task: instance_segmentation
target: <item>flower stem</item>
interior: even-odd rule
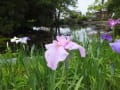
[[[113,26],[112,29],[113,40],[115,40],[115,28]]]

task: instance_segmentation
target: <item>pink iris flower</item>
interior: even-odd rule
[[[109,26],[111,27],[115,26],[118,22],[116,20],[110,19],[108,21]]]
[[[53,70],[56,70],[57,67],[59,62],[62,61],[64,61],[67,57],[69,54],[67,51],[68,50],[72,50],[79,49],[81,56],[81,57],[85,57],[86,56],[84,47],[83,47],[78,44],[69,40],[71,39],[69,37],[61,36],[57,36],[57,38],[56,36],[57,40],[53,40],[53,43],[47,44],[45,46],[47,50],[45,53],[45,58],[47,62],[47,66]]]
[[[119,17],[116,21],[119,25],[120,23],[120,19]]]

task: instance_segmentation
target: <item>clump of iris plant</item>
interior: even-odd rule
[[[118,40],[114,41],[116,42],[110,43],[109,44],[111,47],[114,52],[115,50],[115,52],[120,54],[120,39]]]
[[[72,50],[79,49],[81,56],[81,57],[85,57],[86,55],[84,47],[83,47],[76,43],[71,41],[69,37],[61,36],[57,36],[57,38],[56,36],[57,40],[53,40],[53,42],[49,44],[46,44],[45,46],[47,50],[46,50],[45,54],[45,58],[47,62],[47,66],[53,70],[56,70],[57,67],[59,62],[62,61],[66,61],[64,60],[68,57],[69,53],[68,54],[67,50]]]
[[[28,37],[23,37],[19,38],[15,36],[16,37],[14,37],[9,41],[14,42],[17,44],[20,43],[27,44],[27,41],[31,39]]]
[[[102,40],[106,40],[110,42],[112,41],[112,36],[108,35],[110,34],[104,33],[106,34],[102,34],[101,37]]]

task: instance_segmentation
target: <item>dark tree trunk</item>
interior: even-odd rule
[[[61,35],[60,30],[60,13],[61,13],[59,9],[58,13],[56,10],[55,19],[55,30],[56,28],[55,33],[55,37],[57,35]]]

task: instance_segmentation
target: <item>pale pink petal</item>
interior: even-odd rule
[[[72,50],[78,49],[79,47],[79,45],[71,41],[67,44],[66,43],[65,49]]]
[[[56,36],[57,41],[62,41],[66,40],[65,36]]]
[[[65,49],[72,50],[79,49],[81,56],[81,57],[85,57],[86,56],[84,47],[81,46],[76,43],[75,43],[71,41],[65,46]]]
[[[59,47],[58,50],[57,54],[58,52],[58,60],[60,61],[64,61],[67,57],[69,54],[64,48],[65,47]]]
[[[65,40],[69,41],[68,40],[70,41],[70,36],[56,36],[57,41],[67,41]]]
[[[48,49],[56,46],[57,42],[58,41],[53,40],[53,43],[47,44],[45,46],[46,49]]]
[[[57,37],[58,44],[62,46],[67,45],[65,44],[69,42],[69,39],[66,38],[68,37],[62,36],[57,36],[56,39]]]
[[[85,57],[86,56],[85,49],[84,47],[80,46],[79,45],[79,49],[81,56],[81,57]]]
[[[45,48],[48,49],[54,46],[54,44],[52,43],[51,44],[47,44],[46,43]]]
[[[60,48],[56,47],[51,47],[53,48],[49,48],[45,53],[45,58],[47,62],[47,66],[53,70],[56,70],[57,66],[60,61],[63,61],[67,58],[68,54],[64,49],[63,47],[58,47]]]

